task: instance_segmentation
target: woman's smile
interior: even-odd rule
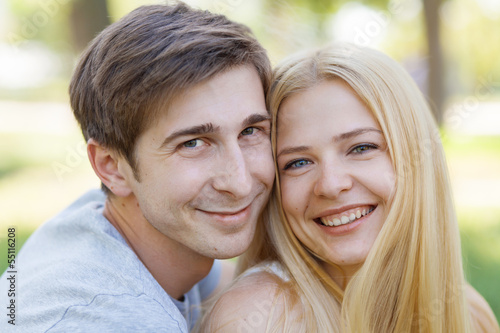
[[[346,207],[322,213],[319,218],[314,218],[314,221],[325,226],[337,226],[349,224],[367,215],[372,212],[376,207],[372,205],[351,205],[355,208],[348,208]],[[338,213],[335,211],[340,211]]]
[[[370,111],[349,86],[339,80],[329,80],[318,84],[309,89],[293,95],[283,102],[280,109],[277,128],[277,158],[283,207],[285,214],[294,233],[301,242],[333,268],[326,271],[332,272],[339,267],[344,274],[364,262],[376,239],[385,221],[390,204],[390,200],[394,187],[394,173],[385,138],[377,122]]]

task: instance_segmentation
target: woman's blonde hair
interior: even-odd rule
[[[261,226],[249,251],[240,258],[240,271],[269,258],[280,261],[289,274],[302,303],[307,332],[471,332],[471,320],[464,292],[465,282],[462,265],[459,233],[450,190],[446,163],[438,129],[424,98],[411,78],[398,63],[380,52],[347,44],[337,44],[313,52],[292,56],[277,66],[267,100],[273,119],[272,143],[275,155],[280,104],[288,97],[328,80],[342,80],[351,87],[371,111],[378,122],[387,142],[395,173],[395,189],[390,210],[384,225],[364,264],[345,287],[337,285],[318,264],[318,259],[305,248],[293,233],[280,207],[279,173],[269,208],[270,217],[267,225]]]

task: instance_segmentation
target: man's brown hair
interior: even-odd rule
[[[271,66],[265,50],[253,36],[248,27],[231,21],[224,16],[192,8],[181,2],[172,5],[141,6],[105,29],[92,41],[81,57],[73,75],[70,86],[70,98],[72,109],[86,140],[92,138],[105,147],[114,151],[126,158],[138,179],[138,167],[134,152],[135,143],[139,135],[155,120],[159,113],[175,95],[201,82],[236,66],[243,65],[253,65],[260,76],[265,92],[268,88],[271,72]]]

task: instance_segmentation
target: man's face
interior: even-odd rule
[[[140,181],[135,180],[129,172],[129,182],[144,217],[178,250],[187,250],[206,257],[223,259],[239,255],[247,249],[253,237],[258,217],[266,203],[274,180],[274,167],[269,137],[270,121],[265,105],[262,85],[256,70],[249,66],[241,66],[223,73],[190,89],[185,93],[174,98],[167,111],[147,130],[138,138],[136,149]]]

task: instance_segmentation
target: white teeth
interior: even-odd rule
[[[320,220],[323,225],[328,226],[337,226],[347,224],[352,222],[370,213],[374,210],[374,207],[370,207],[372,208],[359,210],[351,213],[350,214],[349,216],[343,215],[339,218],[333,218],[333,220],[330,220],[326,218],[321,218]]]

